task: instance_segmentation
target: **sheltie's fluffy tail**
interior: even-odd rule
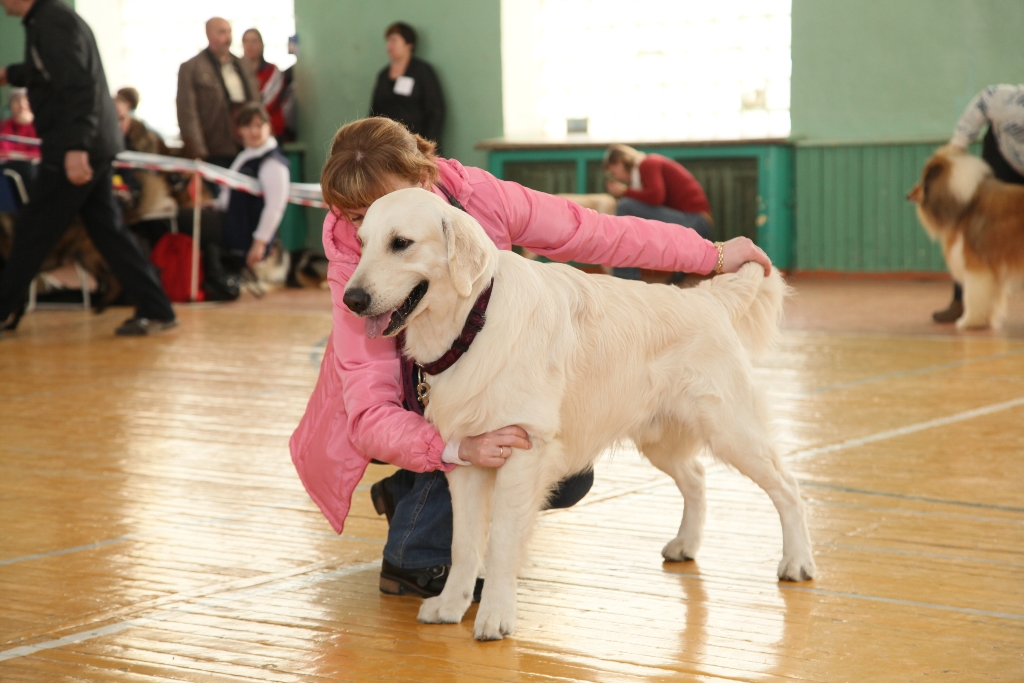
[[[780,336],[784,300],[791,292],[778,270],[774,268],[769,276],[765,277],[763,267],[756,263],[746,263],[737,273],[721,275],[701,283],[701,287],[707,288],[728,310],[742,342],[753,358],[758,358],[774,348]]]

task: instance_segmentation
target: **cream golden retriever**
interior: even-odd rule
[[[661,550],[666,561],[694,559],[700,546],[705,515],[704,470],[696,455],[704,448],[752,479],[771,497],[781,518],[784,554],[777,571],[780,580],[803,581],[814,577],[815,567],[798,484],[782,463],[769,435],[764,401],[753,380],[751,356],[767,350],[776,340],[786,286],[777,271],[767,278],[760,265],[746,264],[738,274],[722,275],[689,290],[585,274],[566,265],[536,263],[497,248],[474,219],[425,190],[414,188],[389,193],[371,206],[358,233],[363,255],[346,288],[345,303],[365,319],[368,334],[393,335],[404,329],[406,353],[423,364],[443,356],[458,336],[478,295],[494,281],[485,325],[470,348],[452,367],[432,377],[426,416],[448,442],[517,423],[530,434],[534,449],[515,452],[501,468],[457,467],[448,474],[454,514],[451,573],[441,594],[422,603],[418,620],[427,623],[458,623],[469,607],[476,577],[485,568],[486,581],[473,632],[478,640],[494,640],[514,632],[517,606],[517,575],[538,510],[555,483],[567,475],[587,469],[604,449],[630,439],[650,462],[674,479],[685,500],[679,534]]]

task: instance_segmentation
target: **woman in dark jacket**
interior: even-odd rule
[[[443,95],[435,71],[429,63],[413,56],[416,43],[416,32],[408,25],[399,21],[386,28],[385,36],[390,65],[379,72],[369,116],[382,116],[404,123],[410,131],[436,143],[440,150],[445,111]]]

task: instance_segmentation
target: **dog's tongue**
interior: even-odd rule
[[[393,311],[388,312],[375,316],[369,317],[365,319],[365,334],[371,339],[375,339],[379,337],[387,327],[390,321]]]

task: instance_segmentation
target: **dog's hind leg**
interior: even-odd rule
[[[486,558],[486,579],[474,626],[474,635],[477,640],[497,640],[513,633],[515,629],[517,604],[517,577],[538,512],[553,486],[564,473],[551,469],[562,462],[561,452],[562,444],[557,441],[546,442],[532,434],[533,448],[528,451],[516,450],[497,472],[490,535]]]
[[[747,396],[741,396],[727,403],[716,399],[703,402],[702,420],[709,446],[716,457],[733,466],[752,480],[768,494],[779,513],[783,535],[783,558],[778,567],[779,580],[800,581],[813,579],[816,571],[810,538],[806,524],[804,507],[795,477],[788,471],[779,457],[769,436],[763,410],[756,404],[762,399],[755,395],[754,388],[748,385]]]
[[[689,561],[694,558],[701,545],[706,512],[704,467],[696,457],[700,445],[690,431],[680,424],[666,426],[660,440],[638,444],[640,450],[653,465],[673,478],[684,499],[684,511],[677,536],[663,547],[662,554],[667,561]]]
[[[457,467],[447,474],[452,501],[453,518],[452,563],[451,571],[441,594],[423,601],[417,619],[422,623],[459,623],[471,603],[476,580],[481,567],[495,482],[495,469],[475,467]]]
[[[964,313],[957,321],[956,325],[959,330],[984,328],[991,326],[996,327],[1002,320],[994,320],[1002,289],[993,274],[986,270],[966,270],[964,277],[963,285],[964,295]]]

